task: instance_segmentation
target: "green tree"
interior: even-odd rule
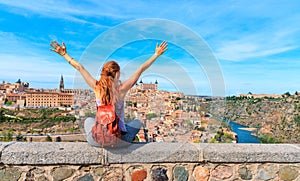
[[[90,117],[95,117],[97,115],[93,112],[90,111],[92,110],[86,110],[85,112],[85,116]]]
[[[216,141],[217,140],[221,139],[221,136],[218,132],[215,136]]]
[[[204,127],[201,127],[196,130],[201,131],[203,131],[201,132],[205,131],[205,128]]]
[[[193,125],[194,126],[192,122],[190,121],[192,120],[186,120],[187,127],[190,129],[193,129]]]
[[[232,134],[228,133],[224,133],[224,138],[227,139],[227,138],[232,139],[233,138]]]
[[[197,109],[198,112],[202,111],[201,110],[201,106],[198,106]]]
[[[212,138],[210,141],[210,143],[216,143],[217,142],[215,138]]]
[[[2,137],[3,135],[2,140],[2,141],[7,142],[9,142],[13,140],[13,134],[12,130],[8,130],[10,131],[2,131]]]
[[[35,131],[32,129],[30,129],[30,133],[33,135]]]
[[[134,115],[130,115],[130,120],[134,120],[135,118],[135,116]]]
[[[292,95],[288,92],[287,91],[284,95],[288,97],[290,97]]]
[[[300,115],[298,115],[294,117],[294,120],[299,127],[300,125]]]
[[[194,140],[194,143],[201,143],[201,140],[197,139],[199,140]]]
[[[5,104],[8,105],[12,105],[12,101],[8,100],[8,102],[7,100]]]
[[[271,134],[263,134],[259,136],[259,138],[262,144],[263,143],[275,143],[275,140],[273,135]]]
[[[0,109],[0,122],[5,121],[4,110],[2,109]]]
[[[147,120],[148,119],[151,119],[156,117],[158,116],[154,113],[150,113],[146,115]]]
[[[52,139],[50,135],[47,135],[46,140],[48,142],[52,142]]]
[[[68,130],[73,134],[74,132],[74,128],[72,127]]]

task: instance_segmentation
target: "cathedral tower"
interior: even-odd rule
[[[64,91],[64,82],[62,74],[61,77],[59,88],[59,91],[62,92]]]

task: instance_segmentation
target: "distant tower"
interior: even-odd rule
[[[158,90],[158,81],[156,79],[155,84],[155,90]]]
[[[60,92],[63,92],[64,90],[64,82],[62,74],[61,77],[59,88]]]
[[[21,79],[18,79],[15,83],[21,84]]]
[[[139,89],[142,90],[144,89],[143,84],[142,78],[140,82],[139,81],[140,84]]]

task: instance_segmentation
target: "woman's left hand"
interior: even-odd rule
[[[164,41],[158,46],[158,44],[156,45],[155,54],[159,56],[163,54],[168,48],[167,49],[168,44]]]

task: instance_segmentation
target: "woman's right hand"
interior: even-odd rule
[[[66,53],[66,47],[64,43],[65,42],[62,42],[62,46],[57,43],[55,39],[54,41],[52,41],[50,45],[52,48],[50,48],[50,50],[55,52],[62,56],[64,56]]]

